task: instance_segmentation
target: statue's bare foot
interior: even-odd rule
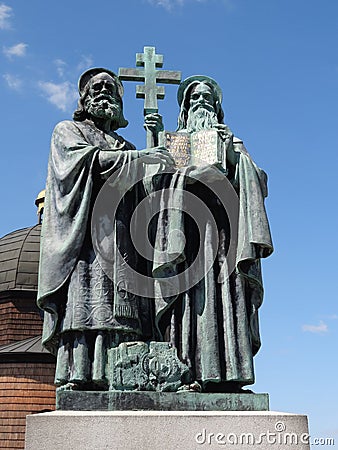
[[[192,382],[194,383],[189,384],[185,384],[181,386],[178,390],[178,392],[201,392],[202,390],[202,388],[200,384],[196,381]]]

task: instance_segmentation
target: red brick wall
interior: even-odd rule
[[[42,334],[42,320],[35,302],[36,302],[34,298],[29,299],[13,299],[3,300],[0,304],[0,346],[3,345],[22,340]]]
[[[54,380],[55,364],[27,363],[0,363],[0,449],[24,449],[25,429],[26,415],[43,411],[44,410],[55,410],[55,391]]]

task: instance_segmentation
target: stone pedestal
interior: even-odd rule
[[[56,395],[56,406],[58,410],[87,411],[126,411],[130,410],[153,411],[265,411],[269,411],[269,397],[267,393],[198,393],[184,391],[180,392],[162,392],[140,391],[106,391],[102,392],[94,391],[58,391]]]
[[[170,411],[58,411],[27,416],[26,450],[111,450],[170,450],[179,449],[186,450],[230,448],[234,450],[246,450],[250,449],[265,450],[309,450],[308,425],[306,416],[266,411],[192,411],[186,412]]]

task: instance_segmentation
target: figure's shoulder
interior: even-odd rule
[[[57,132],[62,132],[65,130],[73,130],[77,128],[77,126],[74,121],[69,120],[65,120],[58,123],[57,123],[54,129],[54,133]]]
[[[64,137],[83,138],[86,134],[86,129],[88,129],[88,125],[84,122],[81,122],[69,120],[65,120],[60,122],[56,125],[54,129],[53,134],[55,137]]]
[[[64,120],[62,121],[57,123],[55,127],[56,128],[65,128],[74,126],[74,121],[70,120]]]
[[[243,154],[249,157],[251,157],[250,156],[243,142],[243,140],[235,136],[233,138],[234,150],[239,153]]]
[[[241,155],[239,160],[244,164],[248,164],[257,174],[261,185],[262,191],[264,196],[267,197],[268,194],[267,189],[267,181],[268,177],[265,171],[256,165],[251,156],[245,147],[243,142],[240,138],[234,137],[233,139],[234,149],[237,153]]]

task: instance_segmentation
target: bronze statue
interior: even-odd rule
[[[204,143],[196,152],[202,154],[205,146],[205,131],[216,130],[220,141],[214,154],[214,162],[197,161],[197,165],[184,167],[178,170],[186,177],[185,191],[200,199],[211,213],[215,221],[215,227],[210,226],[211,221],[200,218],[196,226],[193,218],[186,214],[182,223],[182,233],[186,238],[184,257],[173,269],[173,273],[186,271],[187,289],[175,297],[158,299],[156,305],[157,325],[165,339],[178,349],[178,356],[190,369],[194,383],[187,384],[184,389],[221,392],[240,392],[242,387],[254,383],[253,357],[261,346],[257,311],[262,304],[263,292],[260,260],[272,253],[272,243],[264,203],[267,192],[267,175],[254,164],[240,139],[236,138],[223,120],[224,116],[221,104],[222,92],[217,82],[206,76],[192,76],[181,83],[178,92],[180,111],[175,139],[179,139],[178,147],[183,144],[181,135],[197,133]],[[229,222],[230,210],[221,199],[230,195],[232,191],[236,191],[238,207],[233,223]],[[195,270],[189,270],[195,259],[198,266],[206,266],[206,262],[212,262],[201,280],[195,283],[189,281],[195,274]],[[234,243],[232,261],[227,256]]]
[[[125,181],[124,169],[133,160],[142,158],[141,169],[145,170],[147,165],[172,166],[171,158],[165,150],[153,149],[137,151],[132,144],[116,133],[117,129],[126,126],[128,122],[124,119],[122,102],[123,86],[117,76],[107,69],[97,68],[84,72],[79,81],[80,97],[78,107],[74,114],[74,121],[64,121],[58,124],[53,132],[49,162],[41,246],[38,303],[44,312],[43,344],[57,356],[55,383],[65,389],[107,389],[106,358],[107,349],[122,342],[139,340],[144,341],[153,338],[153,299],[145,299],[126,293],[123,267],[115,267],[119,281],[114,284],[101,267],[94,252],[91,234],[91,214],[96,197],[101,188],[113,172],[118,175],[118,185],[113,190],[113,196]],[[126,196],[114,219],[114,239],[125,261],[131,262],[137,270],[149,275],[149,264],[138,255],[131,244],[129,226],[130,218],[136,205],[146,195],[143,183],[138,183]],[[151,117],[152,128],[156,133],[156,120]]]
[[[161,116],[157,114],[157,87],[152,86],[153,107],[145,111],[145,124],[148,134],[148,149],[137,151],[133,145],[117,134],[116,130],[127,125],[122,106],[123,87],[119,78],[108,69],[96,68],[83,73],[79,82],[80,103],[74,114],[74,121],[59,122],[53,133],[49,163],[42,234],[38,304],[45,311],[43,344],[57,356],[55,383],[62,389],[119,390],[178,390],[212,392],[241,392],[242,387],[254,383],[253,357],[260,347],[258,312],[263,296],[260,260],[272,253],[272,244],[264,203],[267,193],[266,174],[254,164],[243,144],[224,123],[221,87],[208,76],[193,76],[182,82],[178,90],[180,111],[177,132],[164,132]],[[156,56],[153,48],[147,48],[149,54],[140,59],[151,58],[156,73]],[[177,80],[179,75],[168,72],[163,79]],[[133,73],[129,78],[134,80],[142,75]],[[150,76],[148,63],[145,79]]]

